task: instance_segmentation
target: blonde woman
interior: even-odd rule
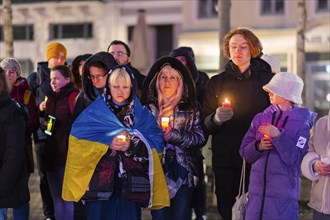
[[[168,205],[169,201],[168,191],[163,190],[163,195],[156,192],[153,186],[157,185],[161,189],[166,186],[165,178],[162,172],[158,153],[163,152],[163,144],[162,133],[154,117],[149,110],[141,105],[136,96],[137,85],[132,71],[126,65],[120,65],[111,70],[106,81],[105,94],[100,96],[81,113],[75,121],[72,127],[69,143],[69,152],[63,188],[63,199],[71,201],[77,201],[81,199],[86,203],[87,219],[100,220],[127,219],[136,220],[141,219],[141,207],[151,207]],[[156,182],[161,178],[163,179],[163,183]]]
[[[203,159],[201,148],[205,145],[206,141],[205,135],[201,127],[201,122],[199,106],[195,100],[195,86],[189,73],[185,67],[180,61],[173,57],[162,57],[154,63],[150,70],[144,83],[143,97],[146,97],[146,103],[157,118],[158,122],[162,129],[165,142],[165,148],[163,158],[163,167],[166,177],[171,200],[171,206],[158,210],[152,210],[153,219],[192,219],[191,203],[195,187],[202,183],[203,171],[199,169]]]

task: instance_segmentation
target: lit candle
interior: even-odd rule
[[[118,140],[118,141],[122,142],[126,142],[126,138],[127,139],[126,135],[120,134],[121,135],[117,135],[116,137]]]
[[[44,101],[47,102],[48,98],[48,96],[45,96]]]
[[[169,125],[170,118],[168,117],[161,117],[161,126],[165,131]]]
[[[265,134],[264,133],[264,138],[268,140],[272,139],[269,137],[271,136],[269,136]]]
[[[224,107],[228,109],[231,109],[231,103],[226,97],[223,103],[222,101],[222,107]]]

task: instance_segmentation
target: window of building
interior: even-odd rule
[[[33,25],[27,24],[29,25],[14,25],[13,28],[13,39],[16,41],[33,41],[34,35]],[[0,41],[4,41],[4,39],[3,26],[0,26]]]
[[[199,0],[198,3],[198,17],[201,18],[214,18],[218,16],[217,8],[218,6],[218,0]]]
[[[284,0],[261,0],[261,14],[264,15],[269,15],[284,14]]]
[[[93,27],[92,23],[80,23],[78,24],[50,24],[49,27],[49,39],[51,40],[56,39],[60,39],[79,38],[83,38],[88,39],[93,37]]]
[[[32,73],[34,69],[33,68],[33,64],[31,60],[29,59],[19,59],[18,62],[20,63],[21,67],[21,75],[26,78],[28,77],[30,73]]]
[[[317,5],[316,10],[319,11],[330,11],[330,0],[317,0]]]

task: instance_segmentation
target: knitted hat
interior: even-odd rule
[[[301,96],[303,89],[304,84],[302,79],[296,74],[294,73],[285,72],[276,73],[269,83],[262,87],[265,91],[274,93],[280,96],[297,104],[302,104],[302,100]]]
[[[4,69],[10,69],[14,70],[17,74],[17,76],[20,76],[21,74],[21,66],[17,60],[13,58],[5,58],[1,61],[0,66]]]
[[[262,59],[265,61],[271,66],[272,72],[273,73],[275,74],[280,72],[281,67],[280,65],[280,61],[276,58],[274,56],[266,55],[268,54],[264,54],[261,56],[261,60]]]
[[[51,42],[53,43],[48,44],[47,48],[46,57],[47,61],[52,58],[55,57],[61,57],[65,59],[66,59],[67,53],[67,51],[65,47],[60,43],[56,42]]]

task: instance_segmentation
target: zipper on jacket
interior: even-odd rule
[[[260,214],[259,219],[262,220],[263,213],[265,200],[267,184],[266,186],[267,178],[266,179],[267,174],[268,162],[270,154],[270,149],[267,154],[266,160],[265,163],[264,175],[262,176],[264,177],[263,181],[264,185],[263,189],[262,200]],[[282,112],[283,113],[281,110],[279,115],[280,116],[278,116],[275,124],[274,125],[276,113],[275,110],[272,115],[272,120],[271,125],[272,123],[276,128],[282,116]],[[284,119],[282,126],[282,128],[284,128],[288,119],[288,117],[287,115]]]

